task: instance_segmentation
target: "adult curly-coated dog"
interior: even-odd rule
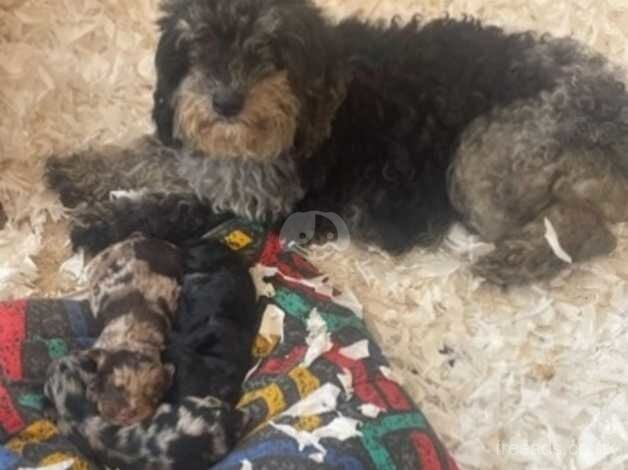
[[[49,161],[49,182],[69,204],[107,196],[108,190],[141,186],[151,191],[194,191],[217,212],[228,211],[260,220],[279,221],[296,210],[332,211],[344,217],[354,238],[362,238],[394,252],[439,240],[453,220],[460,220],[486,240],[496,243],[496,249],[478,261],[474,271],[499,284],[517,283],[553,275],[564,265],[544,238],[548,221],[555,229],[562,247],[574,262],[612,251],[616,242],[606,224],[628,219],[628,98],[622,74],[605,59],[574,41],[527,33],[511,34],[473,20],[440,19],[423,24],[417,19],[408,23],[370,24],[354,18],[332,24],[309,0],[167,0],[162,3],[161,35],[156,55],[157,81],[153,114],[160,143],[144,139],[137,148],[107,155],[107,161],[83,154]],[[108,203],[77,214],[76,245],[85,245],[133,217]]]

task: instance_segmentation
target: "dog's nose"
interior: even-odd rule
[[[225,117],[232,117],[240,113],[243,107],[245,99],[244,94],[239,91],[231,89],[223,89],[216,92],[213,97],[213,107],[217,113]]]

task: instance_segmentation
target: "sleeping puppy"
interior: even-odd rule
[[[131,239],[113,246],[94,258],[88,269],[91,307],[97,319],[103,322],[103,331],[88,355],[95,363],[97,372],[88,390],[88,397],[96,403],[102,416],[113,423],[124,425],[135,423],[151,415],[169,389],[168,400],[173,403],[187,396],[203,397],[211,395],[233,405],[238,399],[243,378],[250,367],[252,346],[259,324],[255,288],[246,266],[239,256],[219,242],[199,239],[183,243],[177,247],[166,242],[135,235]],[[175,307],[178,300],[181,281],[184,293],[177,313]],[[161,357],[169,340],[171,344]],[[176,333],[170,338],[173,325]]]
[[[179,312],[176,319],[172,339],[164,354],[164,361],[175,365],[174,383],[167,396],[167,401],[174,402],[186,396],[204,397],[210,395],[234,405],[240,396],[242,382],[251,365],[251,351],[260,321],[260,310],[257,305],[255,288],[247,267],[241,257],[220,242],[200,240],[183,246],[186,273],[184,278]]]
[[[83,352],[62,357],[50,365],[44,393],[56,410],[58,428],[62,434],[68,436],[81,452],[103,465],[122,470],[205,470],[225,456],[235,445],[248,421],[247,413],[233,408],[224,402],[212,397],[199,398],[193,397],[182,398],[178,404],[161,404],[150,419],[124,426],[111,423],[100,416],[95,404],[86,399],[88,385],[94,378],[95,370],[92,363]]]
[[[128,273],[117,278],[120,285],[112,283],[110,276],[96,276],[93,272],[116,272],[104,269],[106,260],[111,264],[137,270],[144,258],[141,247],[150,242],[151,259],[164,261],[177,259],[184,275],[178,312],[174,316],[171,342],[163,353],[165,360],[158,362],[175,371],[173,384],[167,394],[165,403],[160,403],[168,381],[156,383],[146,371],[149,363],[158,368],[155,357],[145,364],[142,355],[126,350],[97,350],[107,358],[101,365],[93,361],[94,350],[73,354],[55,361],[50,367],[44,393],[55,409],[56,421],[62,433],[70,436],[83,452],[110,466],[122,469],[204,469],[224,456],[235,444],[247,424],[247,414],[233,407],[240,395],[241,384],[250,366],[252,344],[258,329],[259,319],[254,285],[244,261],[220,242],[200,240],[185,243],[178,247],[137,236],[102,252],[100,264],[92,263],[90,282],[98,279],[114,293],[131,287]],[[92,289],[94,304],[102,315],[110,304],[107,296]],[[123,389],[112,388],[114,379],[121,376],[122,370],[129,381]],[[117,401],[121,409],[117,414],[103,406]],[[153,262],[142,274],[161,272]],[[136,408],[141,405],[147,414],[143,419],[129,419],[143,415]],[[143,284],[141,292],[152,292]],[[128,348],[138,346],[127,341]],[[145,304],[150,304],[148,293]]]
[[[127,425],[140,421],[151,415],[159,404],[170,385],[174,370],[173,366],[162,362],[161,355],[174,320],[179,296],[180,284],[183,274],[183,258],[179,249],[169,243],[135,234],[129,239],[110,247],[94,258],[87,267],[90,308],[102,328],[101,334],[87,354],[96,365],[96,373],[88,388],[88,398],[95,403],[102,417],[114,424]]]

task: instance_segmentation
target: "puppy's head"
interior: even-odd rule
[[[96,403],[100,415],[106,420],[114,424],[126,426],[140,421],[152,415],[170,386],[174,372],[174,367],[168,364],[164,365],[160,361],[135,352],[127,351],[117,351],[113,352],[100,349],[92,349],[87,352],[89,357],[96,365],[96,373],[93,381],[89,384],[87,392],[90,400]]]
[[[177,141],[206,158],[243,158],[267,161],[287,152],[306,154],[318,145],[327,136],[332,118],[344,94],[344,80],[329,27],[315,7],[307,0],[167,0],[162,3],[164,16],[160,21],[161,35],[156,56],[157,84],[153,114],[160,137],[167,144]]]

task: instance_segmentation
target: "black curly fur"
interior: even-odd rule
[[[241,257],[218,241],[200,240],[182,244],[186,275],[182,287],[181,302],[170,343],[164,354],[167,361],[175,365],[174,384],[166,398],[175,402],[186,396],[214,396],[234,406],[241,395],[241,385],[252,364],[251,350],[259,326],[261,309],[257,303],[255,287],[248,271],[248,267]]]
[[[474,271],[498,283],[520,282],[552,275],[564,264],[538,261],[554,256],[544,238],[544,218],[549,217],[561,239],[567,239],[578,260],[609,252],[615,243],[605,224],[628,219],[628,97],[622,75],[604,58],[572,40],[529,33],[512,34],[472,19],[444,18],[425,23],[416,18],[405,25],[395,21],[372,24],[354,18],[333,24],[308,0],[164,0],[156,60],[157,78],[153,116],[163,145],[176,155],[177,179],[183,177],[194,191],[216,210],[229,210],[240,215],[279,222],[296,210],[334,211],[345,220],[354,239],[364,239],[395,253],[440,239],[453,220],[460,220],[487,241],[496,242],[497,250],[479,261]],[[281,90],[298,101],[293,138],[281,154],[223,158],[211,139],[203,140],[203,130],[217,115],[205,112],[219,88],[252,90],[266,78],[286,74],[290,83]],[[70,177],[79,190],[57,178],[70,199],[81,192],[99,194],[107,183],[81,183]],[[236,128],[239,138],[258,131],[244,127]],[[277,168],[277,163],[290,160],[294,165]],[[567,223],[588,227],[576,232]],[[203,166],[202,160],[224,163]],[[289,120],[276,133],[286,132]],[[280,118],[292,118],[290,111]]]
[[[440,237],[455,217],[447,193],[447,172],[458,144],[461,132],[470,121],[494,107],[532,96],[552,86],[552,71],[538,67],[520,67],[517,62],[535,42],[530,34],[508,36],[496,27],[483,28],[478,21],[437,20],[421,27],[417,19],[404,26],[371,25],[352,19],[339,24],[337,34],[353,67],[353,79],[346,98],[336,115],[330,138],[311,159],[302,162],[301,177],[310,184],[303,206],[308,208],[321,207],[347,215],[346,206],[355,206],[360,213],[354,232],[376,241],[391,252],[403,251],[419,243],[428,246]]]
[[[570,66],[600,60],[593,55],[590,61],[575,42],[539,37],[531,33],[509,34],[497,27],[485,26],[473,19],[457,20],[446,18],[422,24],[417,17],[405,25],[398,22],[371,24],[352,18],[335,26],[321,21],[322,17],[310,2],[301,0],[239,0],[231,2],[183,1],[173,0],[165,3],[161,37],[156,56],[158,80],[153,117],[164,143],[171,144],[173,97],[191,66],[202,64],[210,75],[228,83],[233,78],[221,67],[244,56],[244,67],[286,68],[289,72],[292,87],[301,100],[317,79],[330,77],[323,64],[342,64],[342,71],[335,74],[333,80],[347,80],[346,96],[334,116],[330,136],[307,158],[299,158],[304,135],[298,134],[294,148],[287,150],[298,159],[300,179],[307,192],[297,209],[331,210],[340,214],[349,222],[354,236],[375,242],[392,252],[404,251],[418,243],[426,245],[438,240],[456,217],[465,216],[453,209],[447,189],[448,174],[465,128],[477,118],[491,111],[533,98],[556,88]],[[275,51],[274,56],[247,54],[245,42],[233,42],[231,35],[238,33],[241,41],[257,39],[260,33],[254,21],[275,10],[280,26],[259,41]],[[303,112],[301,127],[326,127],[325,118]],[[198,35],[184,36],[176,27],[183,18],[189,24],[200,24]],[[230,44],[231,57],[219,52],[217,46]],[[199,40],[213,45],[205,46],[206,54],[197,55]],[[244,26],[236,21],[240,12],[245,12],[248,23]],[[298,58],[294,55],[294,47],[301,48]],[[539,45],[547,45],[544,57]]]

